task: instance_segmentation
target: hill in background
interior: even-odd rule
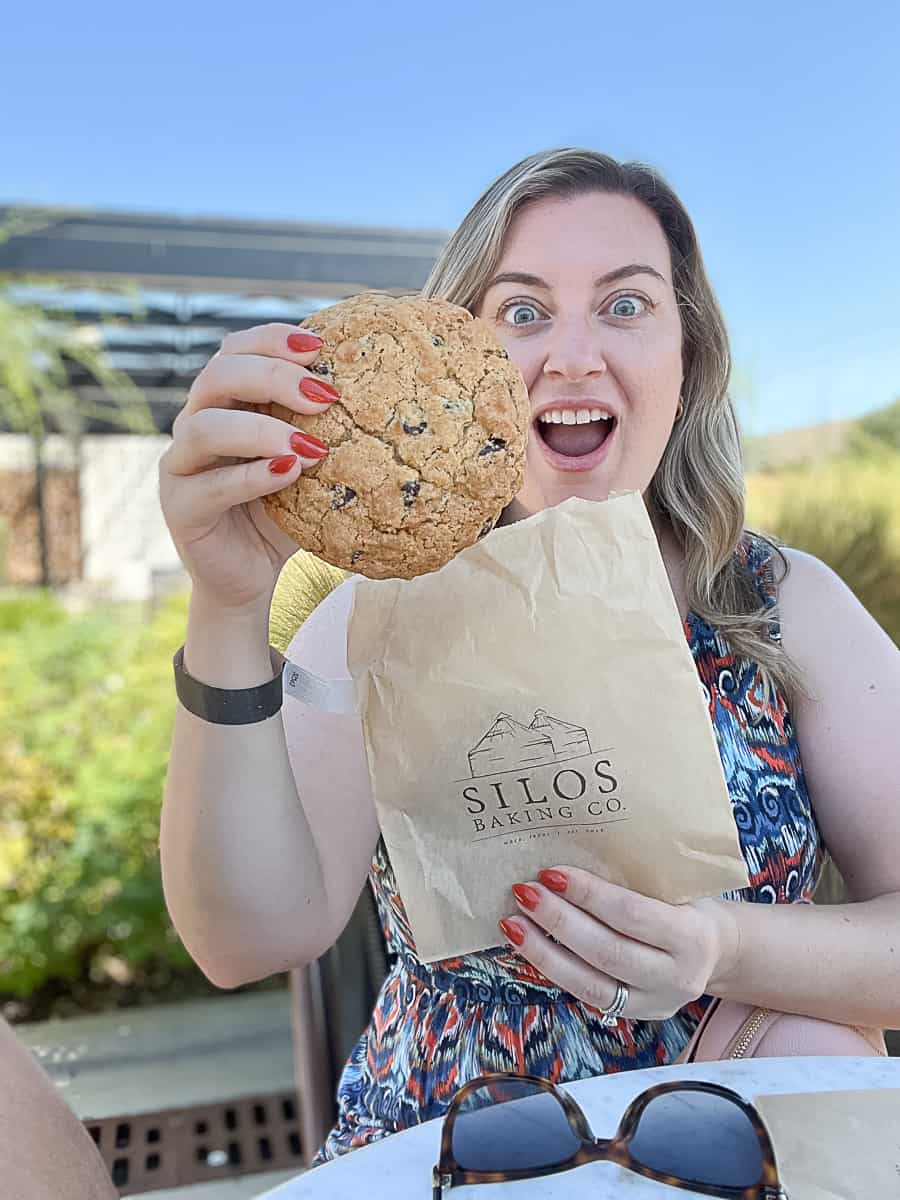
[[[883,444],[900,452],[900,398],[891,404],[854,420],[835,421],[760,437],[747,437],[744,442],[745,468],[748,473],[775,470],[853,451],[865,450],[867,445]]]

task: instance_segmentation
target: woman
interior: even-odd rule
[[[562,863],[516,885],[498,949],[427,967],[417,961],[373,808],[359,720],[285,705],[282,718],[225,729],[178,709],[160,842],[167,899],[178,933],[209,977],[227,988],[310,961],[337,939],[370,866],[391,950],[399,956],[340,1084],[340,1120],[319,1156],[330,1157],[442,1112],[457,1086],[485,1070],[507,1069],[562,1080],[673,1061],[713,995],[851,1024],[889,1028],[900,1023],[900,807],[897,802],[900,653],[842,582],[818,560],[745,533],[740,442],[727,389],[730,367],[727,337],[689,217],[658,173],[584,150],[537,154],[509,170],[480,198],[441,254],[424,291],[466,306],[494,328],[528,385],[534,419],[525,483],[502,518],[512,522],[571,496],[602,501],[612,491],[641,490],[645,497],[713,720],[752,886],[742,894],[675,907],[632,893]],[[273,676],[266,647],[269,606],[279,569],[295,547],[264,515],[258,497],[290,482],[319,449],[273,418],[233,410],[233,399],[282,402],[307,413],[316,341],[280,325],[234,333],[195,382],[161,466],[161,494],[170,530],[194,582],[183,665],[197,681],[231,690],[259,685]],[[347,678],[345,637],[353,580],[339,586],[302,626],[288,655],[324,676]],[[855,902],[823,909],[808,906],[828,846]],[[249,466],[220,466],[231,455],[257,458]]]

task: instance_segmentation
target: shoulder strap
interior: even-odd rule
[[[706,1029],[713,1014],[720,1004],[720,998],[714,998],[701,1018],[681,1056],[679,1062],[687,1064],[695,1061],[696,1056],[702,1036]]]

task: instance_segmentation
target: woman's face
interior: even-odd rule
[[[524,377],[530,396],[532,416],[525,482],[508,515],[517,520],[573,496],[604,501],[612,491],[647,491],[672,430],[682,382],[682,329],[673,288],[669,247],[655,214],[633,197],[597,192],[574,198],[536,201],[519,212],[508,232],[502,258],[476,313],[493,328]]]

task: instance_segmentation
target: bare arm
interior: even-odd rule
[[[828,906],[744,905],[731,907],[739,937],[734,956],[711,990],[727,997],[839,1021],[889,1028],[900,1027],[900,701],[900,651],[847,587],[827,566],[808,554],[789,549],[791,572],[780,588],[784,645],[806,671],[814,700],[801,702],[793,713],[805,771],[818,823],[855,903]]]
[[[81,1122],[63,1100],[54,1085],[5,1022],[0,1018],[0,1177],[3,1195],[24,1200],[115,1200],[117,1194],[97,1149]]]
[[[213,726],[178,706],[163,805],[160,842],[167,907],[181,939],[207,976],[222,987],[232,987],[312,961],[334,942],[350,915],[361,890],[378,834],[359,718],[316,713],[288,695],[280,713],[268,720],[245,726]],[[268,607],[228,612],[193,595],[185,647],[185,667],[194,677],[217,687],[247,687],[272,677],[266,649]],[[287,656],[326,678],[346,678],[346,628],[353,583],[341,585],[311,614],[290,646]]]

